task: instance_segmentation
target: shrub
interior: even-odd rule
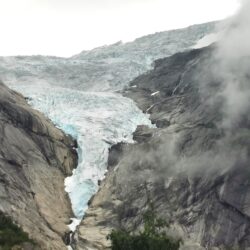
[[[30,242],[33,243],[29,238],[27,233],[25,233],[22,229],[12,222],[11,218],[6,216],[2,213],[0,211],[0,250],[8,250],[12,249],[13,246],[21,244],[26,242]]]
[[[150,203],[150,207],[143,217],[144,223],[144,227],[143,231],[138,234],[132,234],[124,230],[113,230],[108,237],[111,241],[111,246],[112,250],[177,250],[180,246],[181,240],[176,240],[168,236],[163,229],[169,225],[163,220],[157,217],[152,203]]]

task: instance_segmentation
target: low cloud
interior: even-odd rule
[[[135,173],[136,179],[140,178],[141,181],[156,178],[165,178],[167,183],[173,177],[182,173],[192,176],[204,176],[211,175],[217,177],[232,169],[244,167],[248,165],[249,157],[249,146],[250,136],[249,132],[250,124],[250,31],[249,27],[250,21],[250,1],[242,1],[242,7],[235,16],[223,24],[223,28],[220,41],[212,48],[211,57],[200,66],[202,71],[196,70],[195,73],[201,89],[200,95],[202,100],[206,100],[206,104],[201,101],[200,105],[208,106],[209,112],[204,107],[204,113],[214,113],[219,117],[216,121],[215,128],[194,128],[190,134],[185,130],[169,133],[169,132],[158,135],[163,141],[155,142],[151,142],[151,147],[149,151],[147,147],[136,150],[130,154],[131,159],[124,159],[131,163],[131,169],[127,171]],[[124,173],[126,168],[121,167],[121,178],[127,179],[128,174]]]
[[[217,64],[215,73],[217,77],[221,79],[222,85],[221,91],[216,96],[224,98],[224,113],[223,126],[226,128],[234,128],[240,123],[242,118],[247,114],[250,108],[250,31],[249,27],[250,21],[250,2],[245,0],[246,1],[242,1],[242,6],[236,15],[229,20],[225,29],[222,37],[218,44],[217,52],[215,56]]]

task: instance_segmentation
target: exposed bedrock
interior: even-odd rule
[[[77,249],[104,249],[108,247],[106,236],[112,228],[125,228],[135,232],[139,230],[142,224],[142,214],[147,208],[147,189],[159,215],[169,221],[171,225],[169,233],[178,235],[184,240],[186,249],[204,249],[237,247],[247,250],[250,246],[250,212],[249,208],[250,198],[250,170],[249,166],[250,150],[250,112],[249,101],[240,107],[236,107],[238,102],[230,102],[232,97],[238,98],[250,92],[249,75],[239,68],[249,68],[250,60],[245,57],[240,66],[233,65],[234,79],[238,86],[237,90],[230,95],[223,91],[231,79],[226,79],[220,73],[220,63],[215,55],[217,47],[212,47],[182,53],[156,61],[154,69],[130,82],[132,87],[127,89],[124,95],[133,99],[144,112],[150,113],[152,122],[156,124],[158,128],[152,129],[142,126],[138,128],[134,135],[137,144],[127,145],[116,145],[110,150],[109,172],[100,187],[99,191],[90,202],[90,206],[75,236],[77,240]],[[229,110],[239,111],[232,114]]]
[[[63,239],[69,230],[66,224],[69,224],[72,213],[70,201],[64,189],[64,181],[65,177],[71,175],[73,168],[77,166],[76,142],[70,137],[65,135],[62,131],[58,129],[43,115],[29,106],[23,96],[9,89],[0,83],[0,175],[0,210],[6,215],[11,217],[14,222],[21,226],[24,231],[28,233],[30,238],[37,242],[37,248],[58,250],[67,249]]]

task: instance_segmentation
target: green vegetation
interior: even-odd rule
[[[168,225],[163,219],[157,218],[154,207],[152,203],[150,203],[150,207],[144,215],[144,227],[143,231],[136,235],[123,230],[113,230],[111,234],[107,238],[111,240],[111,246],[112,250],[175,250],[179,249],[182,240],[176,240],[166,235],[164,228],[168,227]]]
[[[1,212],[0,213],[0,250],[11,250],[13,246],[23,244],[21,243],[29,242],[33,244],[34,244],[29,238],[27,233],[26,233],[19,227],[12,222],[11,218],[10,218],[6,216]]]

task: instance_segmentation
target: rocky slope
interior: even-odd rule
[[[87,207],[87,200],[96,192],[98,180],[103,178],[106,168],[108,149],[110,145],[120,141],[132,141],[131,134],[138,124],[149,124],[148,118],[142,114],[132,101],[116,93],[109,93],[119,90],[128,85],[129,81],[152,67],[152,63],[155,59],[167,56],[177,52],[186,50],[193,46],[206,35],[214,32],[216,23],[196,25],[184,29],[157,33],[137,39],[133,42],[123,44],[119,43],[84,52],[70,58],[61,58],[45,56],[32,56],[0,57],[0,78],[4,80],[7,86],[16,90],[29,98],[30,104],[50,118],[55,124],[66,132],[74,136],[79,141],[79,165],[72,178],[66,179],[66,189],[70,195],[75,215],[80,218]],[[51,155],[46,149],[45,154]],[[50,180],[44,185],[49,186]],[[60,189],[63,190],[63,184]]]
[[[67,195],[64,190],[64,181],[65,177],[71,175],[73,169],[77,163],[77,155],[75,150],[76,144],[74,140],[66,135],[58,129],[43,115],[29,106],[23,96],[9,89],[1,83],[0,84],[0,175],[0,211],[6,215],[11,217],[36,243],[38,249],[67,249],[63,240],[68,230],[68,226],[72,212],[70,202]]]
[[[249,57],[241,57],[238,64],[235,57],[228,74],[220,75],[225,64],[221,64],[216,46],[178,54],[155,62],[154,69],[134,80],[124,94],[134,100],[140,108],[151,115],[151,121],[157,125],[157,129],[150,129],[144,126],[138,127],[133,138],[138,142],[133,145],[119,144],[112,147],[109,157],[109,172],[99,191],[90,202],[90,206],[75,236],[76,242],[76,249],[106,249],[110,243],[105,238],[112,228],[124,228],[134,231],[138,231],[142,223],[142,214],[147,208],[147,189],[160,216],[169,221],[171,225],[169,233],[180,236],[185,242],[185,249],[228,249],[235,246],[241,249],[250,249],[250,229],[249,198],[250,186],[249,177],[250,147],[249,86],[250,78],[247,70],[250,64]],[[237,87],[230,92],[230,81]]]

